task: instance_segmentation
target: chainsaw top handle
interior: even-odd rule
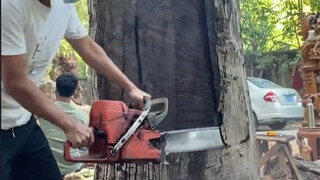
[[[144,96],[143,99],[144,106],[143,109],[144,111],[148,109],[150,106],[151,108],[152,101],[151,103],[151,98],[150,98],[146,96]]]
[[[152,105],[151,98],[150,98],[146,96],[143,97],[143,102],[144,106],[142,110],[144,111],[146,110]],[[136,104],[132,101],[128,104],[128,108],[131,109],[140,109],[136,106],[138,105]]]

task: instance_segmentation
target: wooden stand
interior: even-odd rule
[[[256,138],[258,144],[266,146],[267,144],[267,150],[263,157],[263,152],[260,151],[260,154],[261,158],[259,159],[258,166],[259,169],[263,167],[266,164],[268,167],[267,163],[273,156],[277,156],[279,160],[280,169],[279,171],[272,174],[268,171],[273,179],[282,178],[284,175],[286,180],[289,178],[289,173],[287,169],[287,165],[286,161],[287,159],[290,166],[290,167],[292,175],[298,180],[302,180],[301,174],[300,173],[294,161],[294,159],[292,155],[291,156],[291,151],[289,147],[289,142],[293,140],[295,140],[295,136],[289,136],[285,135],[279,136],[280,135],[273,136],[261,135],[257,135]],[[270,148],[272,149],[269,149],[269,145],[268,145],[270,141],[276,142],[274,143],[276,144]],[[261,146],[259,149],[261,150]]]
[[[315,161],[320,159],[320,128],[300,128],[298,131],[297,135],[297,139],[300,140],[304,138],[307,138],[308,140],[308,145],[311,147],[312,151],[312,161]],[[300,153],[301,151],[301,147],[299,147]]]

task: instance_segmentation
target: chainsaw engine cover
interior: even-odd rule
[[[134,111],[130,111],[128,107],[123,102],[119,101],[108,101],[104,100],[106,101],[97,101],[92,104],[92,107],[90,113],[90,119],[89,126],[99,130],[102,130],[105,134],[107,142],[107,144],[111,145],[116,143],[121,136],[126,130],[131,122],[134,116],[140,112]]]

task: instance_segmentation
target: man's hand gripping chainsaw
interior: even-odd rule
[[[160,161],[160,155],[161,151],[159,146],[160,138],[160,132],[156,128],[159,123],[166,117],[168,109],[168,98],[159,98],[151,100],[146,99],[145,103],[146,105],[143,111],[129,107],[121,101],[100,100],[93,103],[90,112],[90,117],[89,126],[94,129],[95,141],[93,145],[88,150],[88,155],[84,155],[79,157],[74,157],[70,156],[71,142],[66,142],[64,149],[64,157],[66,161],[77,162],[106,163],[112,164],[118,162],[145,162],[147,161],[156,163]]]

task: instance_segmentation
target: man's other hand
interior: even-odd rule
[[[85,125],[80,123],[75,123],[75,126],[76,127],[65,130],[65,133],[67,140],[71,142],[73,148],[80,148],[87,147],[91,146],[94,142],[94,140],[93,129],[92,129]]]

